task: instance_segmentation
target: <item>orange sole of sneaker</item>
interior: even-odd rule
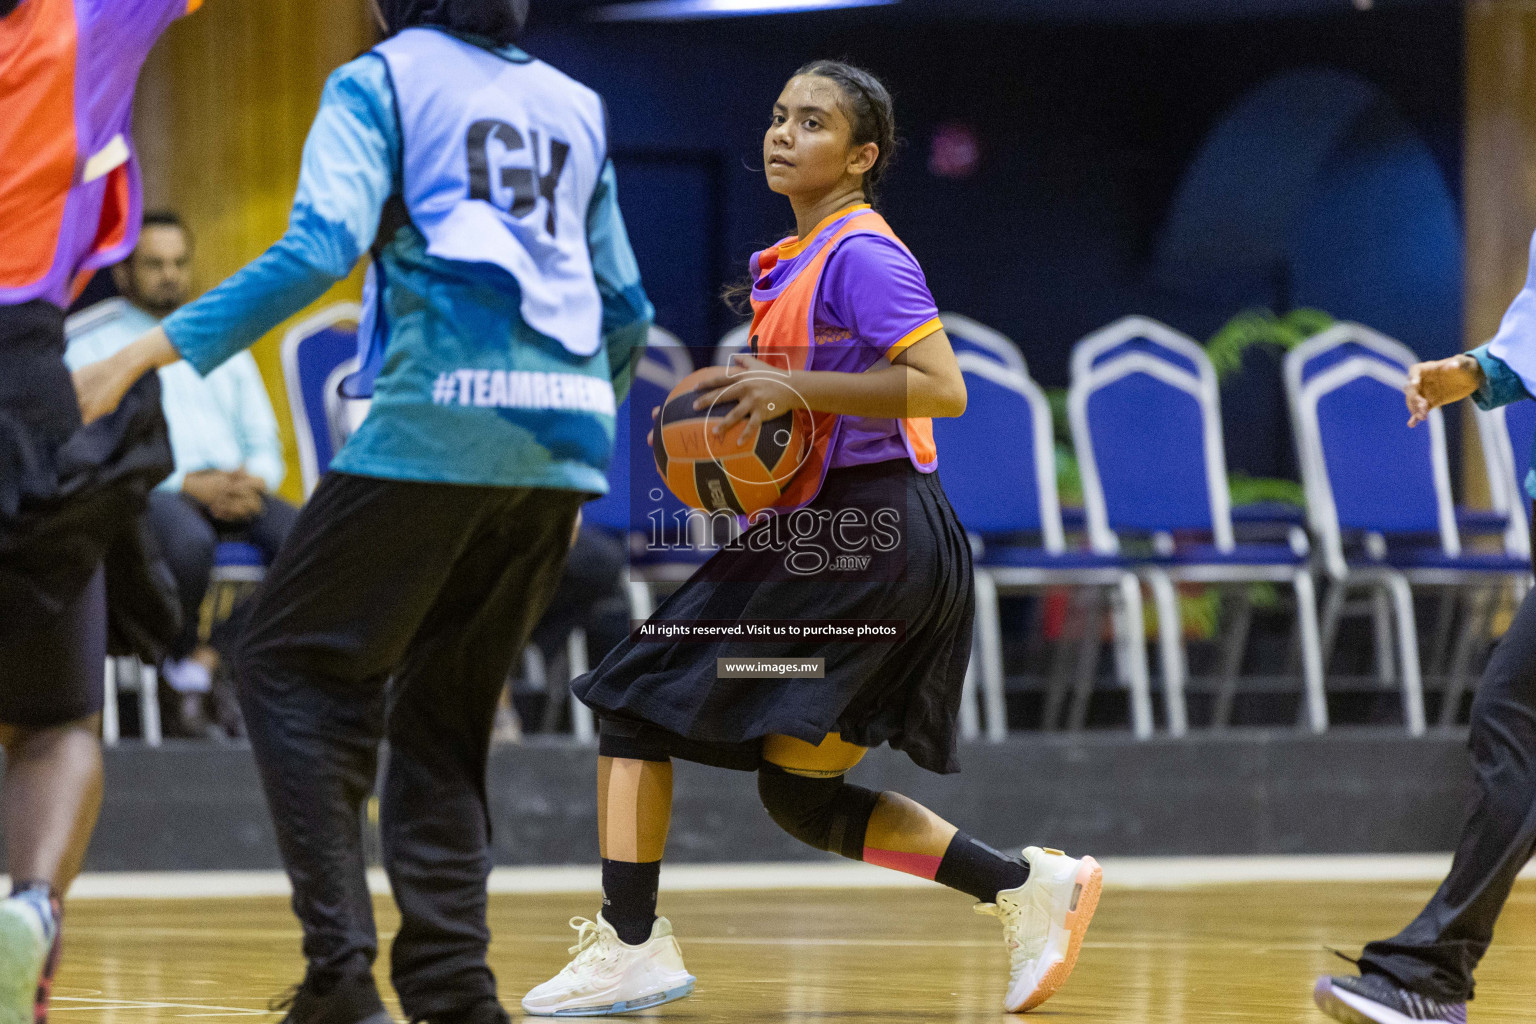
[[[1083,857],[1079,871],[1073,907],[1068,913],[1065,923],[1071,935],[1065,958],[1042,977],[1034,992],[1027,998],[1019,1012],[1026,1012],[1037,1007],[1049,999],[1063,986],[1074,969],[1084,937],[1098,905],[1102,887],[1102,869],[1093,857]]]

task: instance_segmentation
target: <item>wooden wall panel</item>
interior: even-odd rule
[[[1496,333],[1504,311],[1525,282],[1531,238],[1536,228],[1536,0],[1468,0],[1466,11],[1465,213],[1467,248],[1465,292],[1465,348],[1481,345]],[[1467,442],[1466,477],[1469,498],[1481,506],[1487,494],[1469,414],[1463,435]]]
[[[147,205],[176,208],[189,222],[196,235],[196,288],[205,291],[258,255],[285,231],[303,146],[327,74],[372,45],[376,37],[363,0],[210,0],[200,11],[172,26],[147,63],[136,101],[135,131],[145,173]],[[253,350],[271,392],[290,469],[281,492],[296,501],[303,493],[277,347],[286,325],[261,340]],[[362,265],[307,312],[329,303],[359,298]]]

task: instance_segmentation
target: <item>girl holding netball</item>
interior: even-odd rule
[[[709,421],[721,443],[796,409],[814,424],[809,454],[773,511],[790,516],[793,537],[808,541],[807,525],[829,524],[824,545],[869,555],[865,569],[848,572],[845,561],[793,559],[769,537],[773,515],[715,556],[657,610],[654,620],[897,621],[903,630],[895,642],[824,641],[668,643],[625,641],[573,688],[600,716],[599,821],[604,897],[596,922],[579,919],[575,960],[523,1000],[525,1011],[545,1015],[619,1014],[683,997],[694,987],[667,919],[656,917],[658,880],[670,819],[673,757],[757,772],[761,800],[776,824],[818,849],[935,880],[979,899],[978,910],[1001,917],[1012,964],[1005,1008],[1028,1010],[1052,995],[1069,975],[1099,895],[1100,869],[1093,860],[1030,847],[1017,859],[998,853],[907,797],[855,787],[843,778],[872,747],[886,742],[932,772],[955,772],[956,722],[971,640],[974,586],[969,541],[940,487],[930,417],[958,416],[967,404],[964,382],[918,263],[871,205],[896,143],[891,98],[874,76],[844,64],[818,61],[799,70],[776,101],[762,153],[770,189],[790,199],[799,232],[752,259],[753,351],[705,386],[694,407],[735,402],[727,414]],[[717,657],[821,657],[824,678],[732,678],[717,676]],[[883,514],[898,525],[896,545],[839,526],[874,522]]]

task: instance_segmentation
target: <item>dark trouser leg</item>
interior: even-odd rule
[[[548,654],[557,650],[572,629],[580,626],[588,628],[590,653],[595,665],[628,631],[628,607],[620,583],[626,556],[623,543],[595,527],[582,527],[569,555],[558,586],[545,613],[535,627],[533,639]],[[616,631],[608,624],[614,608],[620,609],[617,636],[593,636],[593,628],[606,635]]]
[[[322,481],[267,575],[235,662],[241,702],[286,867],[294,887],[293,908],[304,927],[304,952],[312,971],[323,977],[366,971],[376,957],[377,945],[360,835],[361,811],[376,778],[376,749],[384,728],[386,683],[437,597],[452,565],[484,512],[500,496],[494,489],[424,485],[332,474]]]
[[[1418,917],[1394,939],[1368,944],[1360,961],[1364,970],[1385,974],[1411,990],[1448,1002],[1472,998],[1474,969],[1491,942],[1495,923],[1520,871],[1536,849],[1536,593],[1528,594],[1483,675],[1472,710],[1470,744],[1478,794],[1448,877]]]
[[[571,492],[532,489],[508,493],[509,501],[460,554],[398,671],[388,720],[389,753],[382,800],[381,824],[385,862],[403,921],[392,948],[392,977],[406,1014],[412,1019],[447,1013],[496,996],[495,982],[487,964],[486,882],[491,866],[490,829],[485,780],[490,734],[497,700],[509,668],[557,586],[581,496]]]
[[[148,513],[149,521],[176,582],[183,612],[183,629],[172,652],[173,657],[183,658],[196,647],[200,612],[213,567],[218,537],[213,525],[194,502],[178,493],[167,491],[154,491],[149,496]]]
[[[278,498],[267,495],[264,500],[263,512],[243,528],[244,538],[261,550],[269,563],[275,560],[283,544],[297,522],[300,513],[299,509]],[[248,624],[252,602],[246,599],[235,606],[226,620],[214,625],[209,642],[225,659]]]

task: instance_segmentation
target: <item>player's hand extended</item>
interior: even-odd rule
[[[83,423],[88,424],[115,411],[126,393],[142,374],[135,372],[115,355],[104,360],[81,367],[72,376]]]
[[[1462,354],[1451,358],[1415,364],[1409,371],[1409,381],[1406,391],[1406,403],[1411,416],[1407,424],[1412,427],[1424,422],[1431,410],[1463,399],[1474,393],[1484,383],[1484,375],[1478,361],[1469,354]]]
[[[157,327],[108,358],[82,367],[72,375],[83,422],[88,424],[115,411],[129,389],[146,373],[179,360],[180,356],[161,327]]]
[[[704,410],[717,401],[734,402],[734,406],[716,422],[712,432],[721,438],[738,423],[745,421],[749,425],[737,441],[741,446],[763,422],[775,419],[790,411],[808,409],[805,400],[792,385],[792,373],[745,353],[733,356],[733,366],[711,382],[711,387],[697,398],[694,405],[696,410]]]

